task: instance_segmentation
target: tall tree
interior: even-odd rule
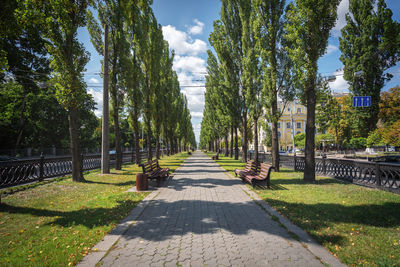
[[[240,1],[240,16],[242,28],[242,45],[243,55],[242,62],[243,66],[242,79],[242,84],[245,94],[245,108],[252,119],[254,124],[254,152],[255,150],[254,160],[258,161],[258,120],[263,112],[262,106],[263,107],[261,95],[262,88],[261,79],[261,71],[260,58],[256,50],[257,42],[257,34],[255,31],[254,22],[257,17],[257,5],[255,5],[250,1]],[[245,130],[245,135],[247,138],[247,130]]]
[[[311,182],[315,181],[315,118],[316,96],[317,77],[318,67],[318,59],[325,53],[328,41],[329,33],[335,23],[337,15],[337,7],[340,1],[336,0],[327,1],[323,0],[294,0],[294,2],[290,3],[287,10],[286,15],[288,22],[285,28],[287,33],[285,37],[291,42],[287,47],[289,57],[293,60],[297,81],[297,87],[300,88],[300,95],[303,102],[307,108],[306,135],[304,180]]]
[[[256,9],[257,17],[253,20],[255,25],[257,36],[257,48],[262,59],[262,82],[263,86],[262,95],[265,100],[263,103],[266,111],[266,117],[271,123],[272,164],[274,167],[275,171],[279,171],[279,152],[278,127],[278,122],[283,112],[278,109],[278,97],[282,99],[284,107],[288,101],[293,100],[294,92],[292,84],[292,78],[293,74],[292,63],[285,50],[284,27],[284,14],[285,0],[254,0],[252,4],[260,7]]]
[[[223,77],[221,82],[222,89],[219,91],[224,94],[222,98],[224,102],[225,107],[229,107],[228,112],[229,119],[231,126],[231,154],[233,154],[233,143],[235,148],[235,159],[237,160],[239,156],[238,141],[238,137],[237,130],[240,125],[242,106],[242,101],[240,95],[240,87],[239,89],[240,77],[239,67],[235,62],[235,58],[231,56],[234,52],[232,43],[233,41],[225,32],[223,22],[218,20],[214,22],[214,29],[210,36],[209,41],[216,51],[220,65],[220,70],[222,71]],[[209,51],[209,59],[212,57]],[[209,66],[215,64],[210,62]]]
[[[25,4],[28,8],[26,20],[30,14],[42,17],[43,34],[49,43],[46,47],[51,56],[50,60],[51,66],[54,69],[53,80],[57,89],[57,97],[59,101],[68,111],[70,139],[70,146],[72,157],[72,177],[74,181],[84,181],[81,165],[80,154],[81,150],[79,136],[79,108],[84,102],[86,95],[85,85],[82,72],[85,70],[85,66],[89,59],[89,54],[85,50],[82,44],[77,41],[77,29],[86,25],[86,9],[88,5],[88,1],[83,0],[71,2],[59,1],[26,1]]]
[[[121,73],[123,76],[123,80],[127,89],[127,101],[130,125],[133,129],[135,138],[134,143],[136,164],[140,164],[140,137],[139,132],[140,130],[139,119],[141,115],[143,106],[143,75],[141,67],[140,44],[142,38],[142,34],[146,34],[141,29],[143,22],[144,24],[143,10],[148,8],[150,1],[146,0],[135,2],[124,0],[122,4],[125,19],[124,32],[124,37],[121,41],[122,51],[121,66]]]
[[[247,161],[247,148],[248,108],[246,98],[246,91],[248,88],[244,87],[243,80],[243,61],[247,54],[249,47],[247,46],[243,47],[243,27],[243,23],[241,15],[241,8],[243,10],[246,5],[248,6],[252,4],[248,1],[232,0],[222,0],[221,15],[221,20],[223,23],[223,27],[225,34],[231,41],[229,44],[231,45],[231,57],[233,62],[236,66],[238,77],[239,95],[240,97],[241,119],[243,135],[242,150],[242,161]]]
[[[346,15],[347,24],[342,30],[342,36],[340,39],[340,48],[342,52],[340,59],[344,65],[344,77],[350,85],[350,90],[353,95],[358,96],[371,96],[371,107],[364,108],[361,110],[357,109],[354,111],[357,118],[354,122],[357,123],[356,128],[360,129],[362,137],[367,137],[368,133],[376,128],[376,124],[378,120],[380,93],[385,82],[391,79],[393,75],[385,71],[396,64],[400,59],[400,24],[392,19],[392,11],[386,5],[385,0],[350,0],[349,9],[350,13]],[[362,75],[355,75],[355,73],[362,71]]]

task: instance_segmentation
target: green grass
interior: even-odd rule
[[[367,188],[324,177],[318,177],[315,183],[304,183],[302,179],[303,174],[286,169],[278,173],[274,171],[271,175],[271,190],[256,189],[255,192],[264,200],[294,223],[309,233],[312,237],[323,245],[344,263],[350,265],[373,266],[400,266],[400,195],[380,190]],[[222,156],[218,163],[230,172],[234,166],[244,166],[244,164]]]
[[[3,197],[0,206],[0,266],[41,266],[45,265],[58,266],[76,265],[91,249],[97,243],[143,199],[148,193],[141,193],[125,192],[135,185],[136,173],[141,172],[141,168],[135,165],[124,165],[121,171],[112,170],[110,175],[101,175],[98,170],[85,174],[86,183],[75,183],[69,178],[20,191]],[[162,158],[159,164],[163,167],[168,167],[173,171],[181,164],[188,155],[184,153]]]

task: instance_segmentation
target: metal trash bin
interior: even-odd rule
[[[136,175],[136,187],[137,191],[144,191],[148,190],[148,176],[145,174],[140,173]]]

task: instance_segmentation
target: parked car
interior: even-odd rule
[[[279,152],[280,155],[287,155],[289,154],[285,151],[281,150]]]
[[[400,164],[400,156],[380,156],[382,157],[378,157],[371,159],[371,161],[376,162],[382,162],[389,163]]]

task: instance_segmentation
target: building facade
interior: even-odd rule
[[[294,136],[300,133],[304,133],[306,128],[306,118],[307,110],[305,106],[298,101],[288,102],[285,106],[282,102],[278,102],[278,109],[282,110],[282,115],[278,123],[278,137],[280,150],[287,151],[293,149],[293,136]],[[259,146],[258,150],[261,152],[268,151],[271,149],[263,145],[263,141],[266,137],[266,134],[261,127],[258,129],[259,133],[258,138],[259,142]],[[249,140],[249,149],[254,150],[253,140]]]

